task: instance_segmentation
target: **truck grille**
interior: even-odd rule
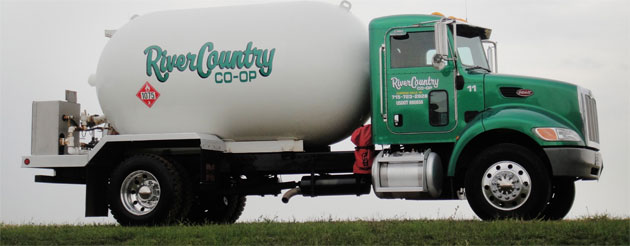
[[[600,142],[599,137],[599,130],[598,123],[597,108],[596,101],[589,90],[581,88],[579,95],[580,103],[580,111],[582,115],[582,119],[584,127],[584,133],[587,138],[586,141],[588,146],[593,147],[598,147]]]
[[[596,100],[589,95],[586,95],[586,99],[585,101],[586,105],[586,109],[588,113],[588,119],[587,117],[588,122],[587,126],[588,128],[589,140],[599,143],[598,121],[597,113]]]

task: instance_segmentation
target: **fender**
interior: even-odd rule
[[[455,145],[449,161],[447,176],[455,176],[456,165],[462,152],[472,140],[486,132],[494,130],[503,129],[511,130],[519,132],[529,137],[541,146],[551,147],[554,146],[584,146],[583,140],[579,142],[550,142],[540,139],[533,133],[532,129],[538,127],[557,127],[570,129],[576,131],[584,139],[582,131],[578,129],[569,121],[553,113],[542,108],[529,105],[524,105],[504,105],[497,107],[488,109],[482,113],[481,117],[478,117],[471,121],[463,131]]]

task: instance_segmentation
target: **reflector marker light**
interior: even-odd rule
[[[466,22],[467,24],[467,20],[461,18],[453,17],[455,16],[450,16],[447,18],[451,19],[463,22]]]
[[[432,13],[431,14],[431,15],[438,16],[445,18],[446,18],[459,21],[464,22],[466,22],[467,24],[467,20],[460,18],[459,18],[452,16],[447,17],[443,14],[439,12],[434,12]]]

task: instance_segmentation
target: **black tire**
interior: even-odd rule
[[[549,201],[551,192],[551,182],[549,173],[544,162],[534,153],[523,146],[507,143],[502,143],[490,147],[481,152],[473,161],[467,171],[465,181],[466,194],[468,202],[473,210],[481,219],[487,220],[513,218],[522,219],[534,219],[539,217]]]
[[[180,193],[182,198],[182,208],[180,212],[181,215],[179,219],[183,223],[186,219],[194,203],[195,195],[195,190],[196,192],[195,186],[198,183],[194,181],[199,179],[197,177],[193,177],[180,162],[171,157],[164,157],[174,165],[179,175],[182,185],[182,192]]]
[[[573,179],[555,179],[553,182],[552,191],[552,195],[547,206],[542,214],[542,218],[548,220],[561,220],[567,215],[571,208],[574,201],[575,195],[575,185]]]
[[[166,225],[178,221],[183,217],[184,207],[183,197],[184,189],[180,174],[175,166],[166,159],[154,154],[137,154],[125,160],[112,172],[108,189],[108,199],[111,212],[114,217],[120,224],[133,226],[142,225]]]
[[[243,211],[246,204],[246,197],[241,195],[214,195],[209,197],[197,198],[193,204],[187,217],[189,223],[196,224],[204,224],[208,223],[217,224],[232,224],[239,218]]]

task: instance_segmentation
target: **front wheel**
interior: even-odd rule
[[[545,209],[542,214],[542,219],[553,220],[560,220],[566,216],[570,210],[572,206],[575,196],[575,185],[573,179],[557,179],[553,181],[552,194],[549,203]]]
[[[537,218],[545,208],[550,198],[551,190],[551,183],[548,171],[544,163],[535,153],[520,145],[506,143],[493,146],[481,152],[473,161],[466,174],[465,187],[468,201],[472,209],[481,219],[486,220],[510,218],[529,219]]]

